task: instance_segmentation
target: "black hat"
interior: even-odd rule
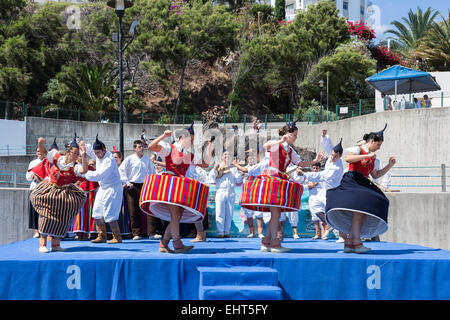
[[[72,148],[75,147],[75,148],[79,148],[79,146],[76,140],[77,140],[76,131],[74,134],[74,137],[72,141],[69,146]]]
[[[336,144],[333,148],[333,151],[335,151],[335,153],[340,153],[342,156],[343,151],[342,144],[341,146],[342,141],[342,137],[340,141],[337,145]]]
[[[105,150],[106,148],[103,142],[101,142],[98,138],[98,133],[96,136],[96,139],[93,145],[93,150]]]
[[[190,127],[184,128],[192,135],[194,135],[194,130],[193,125],[194,127],[194,122],[192,122],[192,125],[191,123]]]
[[[59,149],[56,143],[56,138],[55,136],[53,144],[50,146],[49,151],[51,151],[53,149],[59,150]]]
[[[386,122],[384,129],[378,132],[375,132],[376,135],[382,140],[384,140],[384,138],[383,134],[387,126],[387,124]]]
[[[294,129],[294,130],[298,130],[297,125],[296,127],[296,122],[298,122],[301,118],[300,116],[298,119],[292,122],[288,123],[287,124],[288,127]]]

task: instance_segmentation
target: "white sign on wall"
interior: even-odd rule
[[[8,120],[0,119],[0,156],[15,155],[26,155],[26,126],[24,121]]]

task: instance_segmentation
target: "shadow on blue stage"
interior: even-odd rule
[[[365,242],[373,250],[366,254],[343,253],[343,244],[336,244],[334,240],[319,240],[286,238],[282,245],[293,250],[288,253],[279,254],[261,252],[259,238],[236,238],[226,239],[208,238],[206,242],[196,243],[189,254],[166,254],[158,252],[159,241],[146,239],[137,241],[127,240],[120,244],[95,244],[85,241],[67,240],[60,244],[68,251],[43,254],[38,252],[39,239],[31,239],[0,246],[0,299],[15,300],[19,299],[102,300],[118,299],[161,300],[274,300],[282,299],[303,300],[429,300],[450,299],[450,251],[436,249],[415,245],[384,242]],[[184,244],[190,244],[188,239],[184,239]]]

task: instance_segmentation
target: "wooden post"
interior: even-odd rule
[[[446,192],[446,168],[445,164],[441,164],[441,180],[442,188],[442,192]]]

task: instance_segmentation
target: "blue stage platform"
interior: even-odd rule
[[[62,245],[68,252],[43,254],[38,253],[38,238],[0,246],[0,299],[71,299],[139,299],[184,300],[242,299],[263,300],[292,299],[296,300],[355,299],[369,300],[382,299],[450,299],[450,251],[413,245],[382,242],[368,242],[364,244],[374,249],[365,255],[343,254],[343,244],[336,244],[334,240],[285,239],[284,246],[292,248],[290,253],[279,254],[259,252],[260,240],[242,238],[218,239],[210,238],[207,242],[195,244],[195,248],[188,254],[167,254],[157,253],[159,242],[154,240],[125,241],[121,244],[113,245],[71,240],[63,241]]]

